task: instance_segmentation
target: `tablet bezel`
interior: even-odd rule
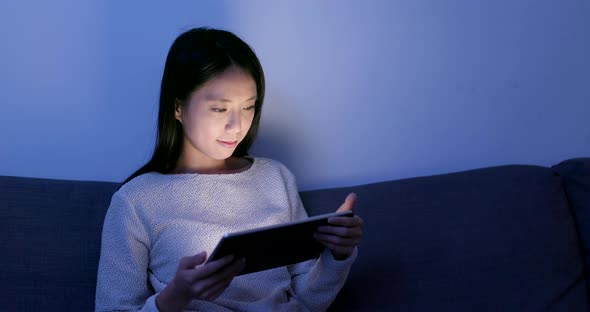
[[[328,219],[332,217],[353,217],[354,213],[350,211],[344,212],[328,213],[286,223],[261,227],[243,231],[228,233],[222,237],[209,257],[207,263],[231,254],[237,258],[246,257],[246,267],[238,275],[247,274],[301,262],[319,257],[325,247],[312,236],[320,225],[328,225]]]

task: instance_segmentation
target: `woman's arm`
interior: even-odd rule
[[[138,215],[133,204],[121,194],[116,193],[113,197],[104,222],[96,292],[96,311],[182,311],[192,300],[213,301],[227,288],[232,280],[244,267],[244,259],[235,259],[229,256],[204,264],[206,257],[206,252],[181,258],[175,277],[160,293],[155,294],[148,281],[148,276],[150,241],[145,224]]]
[[[155,302],[155,295],[148,283],[149,243],[148,235],[134,208],[125,196],[117,192],[113,196],[105,218],[102,234],[101,249],[98,271],[95,304],[95,311],[111,311],[115,310],[134,311],[158,311]]]
[[[346,259],[341,261],[334,259],[329,249],[325,249],[319,259],[304,262],[289,266],[287,268],[292,277],[292,284],[293,296],[311,311],[325,311],[331,304],[345,283],[351,266],[357,255],[356,248],[351,255]]]
[[[292,284],[293,296],[295,297],[311,311],[325,311],[331,304],[346,281],[350,269],[357,255],[357,250],[356,245],[361,237],[351,239],[332,234],[320,234],[329,237],[330,242],[317,260],[312,260],[293,265],[287,267],[292,279]],[[360,221],[359,229],[354,228],[346,228],[341,230],[339,226],[329,226],[333,230],[326,230],[331,233],[344,233],[343,236],[350,232],[358,233],[362,224],[362,220],[358,220],[354,221],[349,217],[345,217],[342,221],[356,224]],[[345,246],[339,244],[341,240],[345,240]],[[303,209],[303,204],[298,204],[301,205],[299,209]]]
[[[334,245],[326,248],[317,260],[311,260],[286,267],[291,275],[291,282],[292,296],[294,297],[311,311],[325,311],[331,304],[346,281],[350,269],[357,255],[356,245],[360,239],[362,222],[359,216],[355,219],[353,227],[339,230],[340,226],[330,226],[320,235],[329,235],[329,243]],[[294,176],[287,169],[285,175],[291,211],[291,220],[306,219],[307,215],[299,195]],[[351,210],[354,205],[354,196],[349,196],[345,202],[338,210]],[[353,240],[339,235],[340,234],[354,236]],[[347,216],[345,220],[336,220],[340,222],[351,222]],[[336,244],[340,247],[335,248]]]

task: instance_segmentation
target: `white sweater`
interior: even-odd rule
[[[263,158],[254,158],[250,168],[239,173],[223,174],[160,174],[155,172],[144,174],[127,183],[113,195],[104,223],[96,293],[96,311],[157,311],[155,296],[174,278],[180,258],[205,251],[210,254],[224,233],[239,231],[295,220],[307,217],[299,196],[294,176],[286,167],[275,161]],[[325,311],[345,282],[350,268],[356,257],[356,251],[346,260],[337,262],[326,248],[319,259],[265,271],[235,277],[229,287],[213,302],[194,300],[185,309],[195,311]]]

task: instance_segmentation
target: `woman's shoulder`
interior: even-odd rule
[[[264,176],[269,175],[279,177],[284,180],[291,182],[295,182],[295,176],[289,168],[281,162],[277,160],[269,158],[259,157],[254,158],[256,170],[256,174],[259,174]]]
[[[256,164],[256,167],[261,169],[268,170],[285,171],[290,173],[290,170],[281,162],[277,160],[269,158],[261,157],[256,157],[254,158],[253,158]]]
[[[162,184],[166,182],[161,178],[166,176],[155,172],[149,172],[140,175],[136,177],[124,184],[115,192],[118,196],[122,196],[127,198],[132,199],[143,196],[146,194],[152,194],[156,191],[162,188]]]

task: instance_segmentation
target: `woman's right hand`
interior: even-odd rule
[[[202,252],[196,255],[181,258],[175,277],[156,298],[156,304],[161,312],[170,311],[181,311],[189,304],[191,300],[197,299],[209,301],[213,301],[227,288],[234,277],[245,268],[245,261],[243,258],[234,260],[232,256],[227,256],[203,265],[207,257],[206,252]]]

